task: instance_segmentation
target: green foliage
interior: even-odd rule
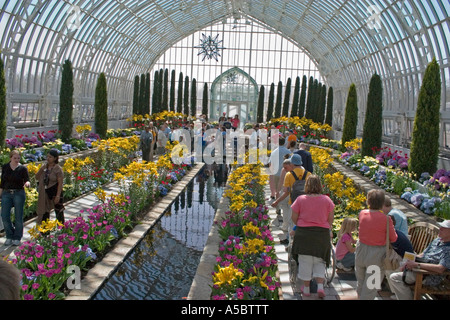
[[[344,150],[345,148],[345,143],[352,140],[356,138],[357,120],[358,113],[357,100],[357,93],[355,84],[351,84],[348,95],[345,113],[343,132],[341,145]]]
[[[300,77],[298,76],[297,75],[294,90],[293,101],[291,110],[290,117],[293,117],[298,115],[299,100],[300,88]]]
[[[307,85],[307,77],[308,76],[304,75],[302,81],[301,91],[298,109],[298,115],[301,119],[303,117],[305,113],[306,103]]]
[[[208,113],[209,115],[208,108],[208,84],[205,82],[203,90],[202,110],[202,114],[206,115],[206,119],[208,120]]]
[[[381,77],[375,73],[370,80],[369,91],[367,101],[367,108],[363,130],[362,145],[361,152],[363,156],[374,156],[374,147],[377,151],[381,148],[382,138],[382,122],[383,104],[382,97],[383,93]]]
[[[169,106],[169,111],[175,111],[175,70],[172,70],[171,75],[170,95]]]
[[[159,82],[159,71],[155,71],[154,76],[153,88],[152,103],[152,114],[155,114],[161,112],[160,107],[158,94]]]
[[[288,78],[285,90],[285,94],[283,103],[283,107],[282,116],[284,116],[288,117],[289,115],[289,104],[290,100],[291,84],[291,78]]]
[[[331,86],[328,90],[327,104],[327,108],[326,113],[325,123],[331,126],[332,127],[333,109],[333,89]]]
[[[196,80],[194,77],[192,80],[191,93],[191,97],[190,114],[191,116],[195,116],[197,112],[197,87]]]
[[[140,81],[139,101],[139,112],[138,114],[142,115],[144,114],[146,97],[146,81],[145,74],[141,74]]]
[[[268,122],[273,118],[274,104],[274,83],[272,83],[270,88],[268,100],[268,107],[266,119],[266,122]]]
[[[134,84],[133,104],[132,110],[133,114],[138,114],[139,112],[139,93],[140,83],[139,85],[140,78],[137,74],[135,77]]]
[[[320,87],[318,101],[317,114],[316,118],[318,123],[323,124],[324,122],[325,115],[326,97],[326,85],[321,85]]]
[[[264,106],[265,90],[264,85],[261,85],[258,98],[258,102],[257,117],[257,123],[262,123],[264,120]]]
[[[150,114],[150,75],[148,72],[146,75],[145,95],[145,101],[143,105],[142,115],[149,114]]]
[[[184,105],[184,109],[183,113],[186,115],[189,115],[189,92],[190,84],[189,77],[187,76],[185,77],[184,88],[184,102],[183,107]]]
[[[437,169],[437,165],[439,152],[440,109],[441,95],[441,85],[440,68],[435,57],[432,62],[427,67],[424,76],[418,99],[418,104],[413,129],[410,156],[409,171],[419,177],[421,173],[427,172],[432,175]]]
[[[277,88],[277,94],[275,108],[275,118],[279,118],[281,117],[282,99],[283,86],[281,81],[279,81]]]
[[[306,108],[305,113],[305,117],[308,119],[312,119],[313,115],[313,106],[314,86],[314,78],[311,76],[309,79],[307,90]]]
[[[183,73],[181,72],[180,71],[178,83],[177,102],[177,110],[175,110],[179,113],[182,113],[183,99]]]
[[[73,94],[74,90],[73,79],[73,75],[72,64],[70,60],[65,60],[62,69],[62,76],[60,92],[60,109],[58,117],[58,123],[62,141],[67,143],[70,139],[72,135],[73,125]]]
[[[0,149],[3,149],[5,147],[6,131],[7,122],[6,121],[7,114],[6,93],[6,83],[4,71],[4,64],[2,59],[0,57]]]
[[[168,83],[168,71],[167,67],[164,71],[163,87],[162,94],[162,111],[168,111],[169,106],[168,103],[168,96],[169,92]]]
[[[94,105],[95,113],[95,127],[96,133],[101,137],[99,138],[105,139],[107,134],[108,122],[108,117],[107,110],[108,112],[107,90],[106,76],[103,72],[99,76],[95,92],[95,101]]]

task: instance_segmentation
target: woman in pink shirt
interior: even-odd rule
[[[298,196],[292,205],[292,220],[297,227],[295,231],[294,239],[291,251],[293,255],[298,254],[298,277],[305,283],[301,290],[304,296],[310,296],[310,282],[313,276],[318,284],[317,292],[319,297],[323,298],[325,295],[323,285],[326,265],[330,259],[331,246],[330,235],[330,230],[334,217],[334,204],[328,196],[322,194],[322,186],[319,176],[310,174],[305,182],[305,195]]]
[[[355,273],[357,280],[357,291],[358,295],[361,300],[373,300],[376,296],[384,276],[383,262],[386,252],[386,235],[387,223],[389,223],[389,240],[391,243],[396,241],[397,237],[392,220],[383,213],[383,209],[385,194],[384,190],[378,189],[373,189],[368,192],[367,197],[367,204],[369,208],[362,210],[359,214],[359,241],[357,242],[355,256]]]

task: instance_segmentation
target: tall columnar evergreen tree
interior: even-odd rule
[[[202,114],[206,115],[206,119],[207,121],[209,117],[208,116],[209,112],[208,111],[208,84],[205,82],[203,90],[202,107]]]
[[[96,133],[101,137],[99,138],[105,139],[106,137],[108,125],[108,116],[107,111],[108,111],[107,88],[106,77],[104,73],[101,73],[99,76],[95,92],[95,101],[94,105],[95,113],[95,129]]]
[[[311,119],[316,122],[317,122],[318,112],[319,98],[320,88],[321,84],[319,83],[317,79],[315,79],[313,85],[313,91],[312,110],[312,117]]]
[[[65,60],[62,69],[62,76],[60,92],[60,108],[58,118],[59,129],[61,132],[61,140],[67,143],[71,138],[74,123],[73,118],[73,94],[74,90],[73,79],[73,75],[72,64],[70,60]]]
[[[383,118],[382,116],[383,112],[382,97],[383,93],[381,77],[377,74],[374,74],[371,79],[369,86],[369,90],[367,100],[367,106],[363,131],[361,151],[362,156],[374,156],[374,151],[381,149],[382,139],[382,124]]]
[[[275,118],[279,118],[281,117],[282,105],[282,98],[283,86],[281,81],[279,81],[277,88],[277,92],[275,108]]]
[[[257,123],[262,123],[264,120],[264,108],[265,90],[264,85],[261,85],[258,98],[257,118]]]
[[[298,76],[297,75],[294,90],[294,92],[292,106],[290,116],[291,117],[299,116],[298,115],[299,100],[300,88],[300,77]]]
[[[183,74],[181,71],[179,74],[178,86],[177,97],[177,113],[181,113],[183,112],[182,108],[183,104]]]
[[[190,83],[189,76],[187,76],[185,77],[184,88],[184,103],[183,107],[184,107],[183,113],[186,115],[189,115],[189,93]]]
[[[139,110],[139,88],[140,90],[139,81],[140,77],[137,75],[135,76],[134,85],[133,104],[133,114],[138,114]]]
[[[6,84],[4,68],[4,63],[2,59],[0,57],[0,149],[3,149],[5,146],[6,142],[5,142],[7,130],[7,123],[6,119],[7,115],[6,92]]]
[[[139,110],[138,114],[142,116],[145,109],[146,91],[146,81],[145,74],[141,74],[140,79],[139,101]]]
[[[190,114],[192,117],[196,116],[197,110],[197,83],[195,78],[192,79],[191,90],[191,99],[190,110]]]
[[[162,112],[163,110],[163,98],[164,80],[164,69],[161,68],[159,71],[158,80],[158,104],[159,112]]]
[[[169,109],[169,101],[168,97],[169,93],[168,80],[169,74],[168,76],[168,71],[167,67],[164,71],[163,89],[162,92],[162,110],[168,111]]]
[[[275,92],[275,87],[274,83],[271,83],[268,100],[268,107],[266,119],[266,122],[268,122],[273,118],[274,106],[274,101],[275,95],[274,90]]]
[[[317,117],[317,121],[319,124],[323,124],[324,122],[325,115],[326,101],[326,85],[324,84],[319,86],[320,90],[319,88],[318,106],[317,111],[318,109]]]
[[[342,143],[341,150],[345,150],[345,143],[352,140],[356,138],[357,122],[358,113],[357,100],[357,93],[355,84],[351,84],[349,91],[346,105],[344,123],[341,145]]]
[[[171,73],[171,79],[170,92],[169,107],[169,111],[175,111],[175,77],[176,75],[175,70],[172,70]]]
[[[145,93],[145,97],[144,110],[143,108],[142,113],[143,115],[147,114],[150,114],[150,85],[151,87],[150,73],[146,73],[146,78]]]
[[[159,79],[159,71],[155,71],[154,74],[153,88],[152,101],[152,114],[155,114],[160,112],[160,106],[158,102],[158,97]]]
[[[298,115],[301,119],[305,114],[306,103],[307,85],[307,77],[305,74],[302,79],[301,93],[300,96],[298,111]]]
[[[286,84],[285,93],[283,104],[283,108],[282,115],[286,117],[290,116],[289,115],[290,95],[291,91],[291,83],[292,81],[290,77],[289,77]]]
[[[328,90],[327,104],[327,108],[326,113],[325,123],[332,127],[333,120],[332,122],[333,116],[333,89],[331,86]]]
[[[314,78],[311,76],[309,79],[307,90],[306,108],[305,113],[305,117],[309,119],[312,119],[312,110],[313,112],[312,105],[313,101],[314,85]]]
[[[420,176],[422,173],[427,172],[432,175],[437,170],[437,166],[439,151],[439,134],[441,91],[441,83],[440,68],[435,57],[427,67],[423,79],[422,85],[419,93],[417,109],[413,127],[409,166],[409,171],[416,175],[416,177]]]

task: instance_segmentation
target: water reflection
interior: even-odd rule
[[[228,173],[228,168],[224,166],[205,166],[180,194],[162,217],[147,234],[113,275],[95,295],[94,300],[168,300],[181,299],[187,296],[211,228],[216,210],[222,195]]]

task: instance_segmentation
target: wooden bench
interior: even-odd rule
[[[427,222],[417,222],[410,225],[408,231],[411,243],[416,254],[418,254],[423,252],[426,248],[438,235],[439,231],[439,227]]]
[[[424,222],[416,222],[409,227],[409,231],[410,241],[416,254],[422,253],[427,247],[438,235],[439,231],[439,227],[430,223]],[[423,294],[444,295],[450,295],[450,271],[447,271],[440,275],[446,276],[446,281],[443,281],[443,285],[437,288],[435,287],[424,286],[423,282],[424,276],[428,275],[437,274],[421,269],[414,269],[416,276],[416,280],[414,285],[414,300],[419,300]]]

